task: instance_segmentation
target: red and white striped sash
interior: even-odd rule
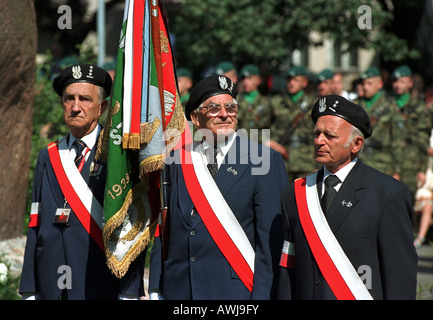
[[[202,156],[199,152],[192,150],[192,143],[183,147],[182,152],[184,152],[185,158],[181,165],[186,186],[196,209],[216,244],[237,274],[248,289],[252,291],[253,285],[255,253],[246,235],[221,193],[214,180],[207,169]]]
[[[345,254],[329,226],[321,208],[316,182],[317,172],[304,178],[295,181],[295,193],[300,221],[310,247],[322,273],[334,294],[340,300],[352,300],[356,299],[365,300],[372,300],[371,296],[352,264]]]
[[[68,203],[83,226],[100,248],[105,252],[102,235],[102,231],[105,221],[102,207],[94,196],[92,192],[78,170],[74,163],[74,159],[69,151],[65,137],[62,140],[51,143],[48,147],[49,158],[62,191]]]

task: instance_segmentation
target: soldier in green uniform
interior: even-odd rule
[[[418,173],[426,171],[427,163],[428,159],[427,155],[429,148],[429,139],[432,127],[431,118],[424,102],[411,94],[411,90],[413,85],[411,69],[407,66],[403,65],[395,69],[391,76],[393,92],[392,104],[396,110],[396,127],[398,137],[397,158],[401,168],[400,177],[402,182],[408,186],[413,197],[417,188]]]
[[[269,136],[269,131],[272,119],[272,111],[269,99],[270,98],[260,93],[259,88],[262,81],[258,66],[251,64],[243,66],[239,74],[241,79],[239,84],[242,89],[241,89],[237,99],[239,109],[238,118],[238,128],[246,130],[249,138],[261,142],[263,141],[263,135]],[[267,131],[263,131],[263,129],[267,129]]]
[[[314,125],[310,117],[311,110],[316,100],[314,96],[305,93],[304,90],[308,85],[307,72],[303,66],[294,66],[288,70],[286,87],[287,93],[276,95],[271,99],[273,114],[273,119],[271,129],[271,139],[267,144],[282,154],[285,160],[286,166],[290,181],[314,171],[318,168],[314,158],[313,139],[314,141],[313,133]]]
[[[383,81],[379,70],[375,67],[370,67],[361,74],[362,83],[364,92],[364,96],[354,101],[357,104],[363,107],[366,111],[370,118],[372,127],[374,128],[372,137],[365,140],[364,147],[361,157],[364,162],[375,169],[396,177],[396,173],[401,171],[398,165],[399,163],[395,161],[396,156],[395,153],[396,148],[395,143],[397,138],[394,126],[393,117],[395,116],[395,112],[389,104],[389,99],[383,90]]]
[[[186,68],[178,68],[177,71],[177,75],[179,94],[182,105],[184,107],[189,99],[190,93],[190,89],[192,88],[193,82],[192,78],[193,80],[192,74],[190,70]]]
[[[218,63],[215,68],[215,74],[218,75],[222,75],[226,76],[231,79],[234,84],[237,84],[238,80],[238,75],[237,70],[235,66],[232,62],[228,61],[223,61],[219,63]]]
[[[333,81],[334,73],[332,70],[328,69],[323,69],[317,76],[317,80],[318,84],[317,85],[317,89],[319,97],[321,97],[327,95],[333,94]]]

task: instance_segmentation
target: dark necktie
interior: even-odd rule
[[[207,164],[208,169],[212,176],[213,177],[215,176],[218,170],[218,165],[217,158],[218,148],[216,147],[212,148],[214,149],[210,148],[208,149],[211,154],[213,157],[213,161],[209,162],[208,166]]]
[[[334,175],[329,175],[325,180],[324,182],[325,186],[325,192],[322,199],[322,208],[324,211],[325,215],[327,214],[330,207],[335,196],[337,192],[334,187],[341,181]]]
[[[86,148],[86,144],[82,141],[80,140],[76,140],[74,143],[75,148],[77,153],[76,154],[74,161],[75,164],[78,168],[84,156],[83,153],[84,148]]]

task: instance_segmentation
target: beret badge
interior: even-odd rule
[[[321,113],[325,111],[326,109],[326,97],[324,97],[320,99],[319,102],[319,110],[317,110]]]
[[[373,129],[371,125],[370,119],[363,107],[344,98],[338,95],[328,95],[317,100],[313,108],[311,114],[311,118],[315,124],[319,117],[326,115],[338,116],[338,117],[342,118],[356,127],[364,134],[364,138],[367,138],[371,136],[373,132]]]
[[[225,90],[228,88],[228,84],[226,78],[221,76],[217,79],[219,79],[219,85],[220,89]]]
[[[83,76],[82,75],[81,69],[79,65],[75,66],[73,66],[72,69],[72,74],[75,79],[79,79]]]

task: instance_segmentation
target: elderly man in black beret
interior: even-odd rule
[[[278,266],[282,243],[281,210],[280,204],[282,192],[289,185],[283,160],[280,154],[247,138],[236,131],[238,108],[236,100],[237,91],[233,82],[226,76],[211,76],[202,80],[193,87],[186,109],[186,115],[192,122],[203,138],[173,153],[171,158],[172,164],[168,166],[170,185],[168,247],[161,246],[161,238],[157,235],[152,249],[149,284],[150,297],[169,299],[230,300],[271,299],[276,297]],[[164,248],[167,256],[163,255]]]
[[[315,160],[324,166],[317,172],[297,180],[285,191],[282,202],[283,208],[284,244],[280,263],[281,269],[278,298],[284,299],[414,299],[416,295],[417,255],[413,244],[410,218],[412,210],[409,190],[405,185],[391,177],[363,164],[359,157],[364,141],[373,134],[369,119],[363,108],[337,95],[329,95],[321,98],[316,102],[311,115],[315,124],[314,135]]]
[[[108,105],[106,96],[111,93],[112,80],[107,72],[95,65],[83,64],[67,67],[54,79],[53,88],[59,96],[63,109],[64,122],[70,131],[66,136],[51,144],[39,153],[34,176],[31,212],[20,287],[20,291],[24,299],[38,299],[49,300],[62,299],[81,300],[104,299],[137,299],[144,294],[143,284],[144,256],[137,259],[123,279],[117,279],[107,267],[102,236],[102,230],[105,223],[102,209],[105,190],[105,181],[106,167],[99,157],[98,140],[102,138],[102,128],[97,121]]]

